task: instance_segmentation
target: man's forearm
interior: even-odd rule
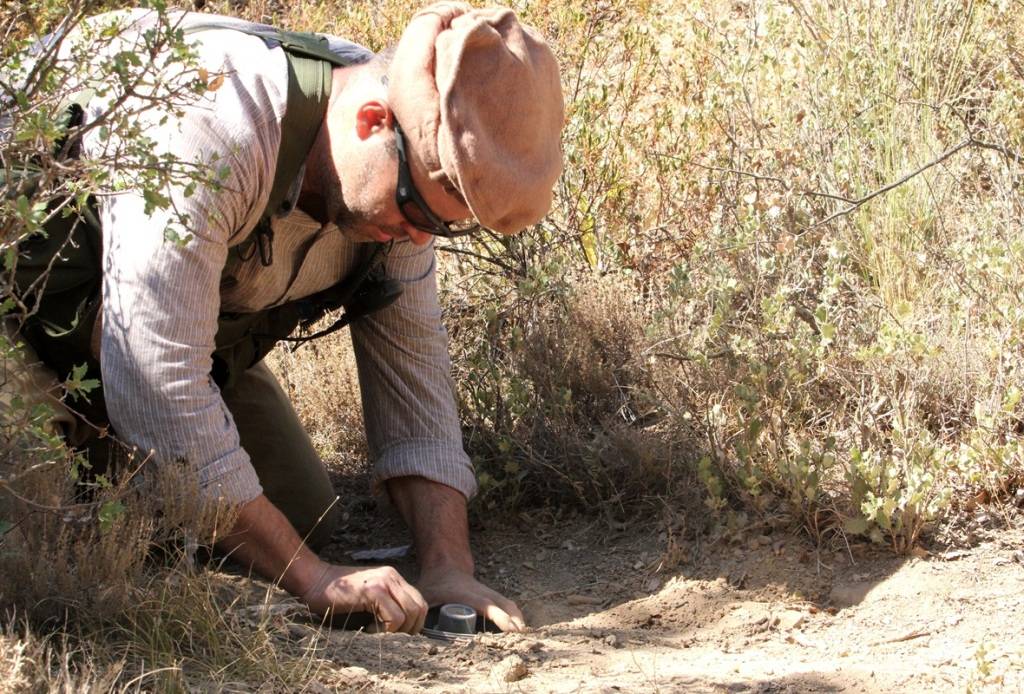
[[[450,487],[421,477],[406,476],[389,479],[386,484],[391,499],[413,534],[420,566],[422,572],[455,570],[471,575],[474,571],[473,557],[470,549],[466,500],[462,493]]]
[[[236,522],[230,533],[217,543],[218,548],[228,553],[236,561],[252,569],[265,578],[279,581],[280,585],[291,594],[301,596],[320,579],[324,566],[317,556],[307,548],[285,516],[263,494],[241,507]]]

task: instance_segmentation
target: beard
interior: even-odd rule
[[[322,155],[308,162],[307,177],[311,176],[315,182],[313,190],[306,191],[303,195],[306,199],[304,209],[311,216],[325,226],[333,223],[344,237],[355,242],[369,242],[376,241],[365,230],[367,223],[366,215],[350,208],[346,203],[338,173],[330,163],[330,158]]]

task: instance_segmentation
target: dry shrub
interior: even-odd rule
[[[27,644],[12,633],[0,634],[0,694],[11,694],[28,690],[32,665],[31,654],[27,652]]]
[[[621,512],[656,495],[671,495],[677,492],[673,478],[687,474],[678,464],[686,453],[679,430],[667,426],[653,393],[645,352],[651,309],[624,277],[598,276],[573,279],[532,299],[511,307],[484,329],[486,337],[471,331],[459,331],[453,340],[453,351],[460,355],[457,379],[466,417],[468,448],[478,467],[485,507],[502,508],[549,503],[600,505],[609,502]]]
[[[233,524],[234,510],[207,500],[200,494],[196,476],[189,468],[167,465],[138,471],[134,478],[128,474],[90,481],[74,481],[60,460],[37,462],[27,475],[24,456],[13,459],[22,465],[2,465],[6,490],[0,492],[0,517],[11,523],[0,541],[0,570],[6,579],[0,587],[0,610],[20,609],[36,621],[62,620],[69,614],[117,614],[132,605],[131,589],[140,583],[149,569],[146,562],[155,553],[192,561],[188,553],[199,543],[209,544]]]
[[[366,471],[368,455],[357,371],[349,333],[345,332],[304,344],[299,350],[277,349],[267,358],[267,362],[289,396],[304,426],[311,436],[316,449],[331,468],[339,472],[354,473]]]
[[[570,397],[574,411],[581,417],[593,420],[608,420],[617,417],[629,423],[638,417],[633,399],[638,388],[646,383],[640,358],[644,344],[644,326],[649,318],[647,308],[633,287],[617,277],[609,277],[585,277],[571,282],[571,292],[561,300],[556,299],[542,305],[527,325],[515,357],[518,367],[531,381],[538,397],[547,403]]]

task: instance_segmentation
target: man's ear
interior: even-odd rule
[[[383,129],[391,129],[393,122],[393,114],[386,103],[376,100],[371,100],[363,104],[357,109],[355,119],[356,133],[360,140],[365,140]]]

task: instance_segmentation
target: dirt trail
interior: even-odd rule
[[[562,523],[558,532],[540,525],[481,531],[474,536],[483,579],[518,600],[534,629],[525,635],[482,635],[467,643],[447,645],[421,637],[372,635],[352,632],[306,633],[320,645],[325,664],[318,677],[325,688],[368,691],[623,692],[627,691],[784,692],[997,691],[1024,692],[1024,552],[1024,523],[990,534],[972,549],[902,559],[864,545],[820,555],[807,541],[795,536],[751,534],[737,545],[678,546],[666,555],[666,536],[639,526],[610,530],[605,523]],[[395,527],[345,530],[328,554],[402,541]],[[664,569],[665,556],[679,563],[671,572]]]

